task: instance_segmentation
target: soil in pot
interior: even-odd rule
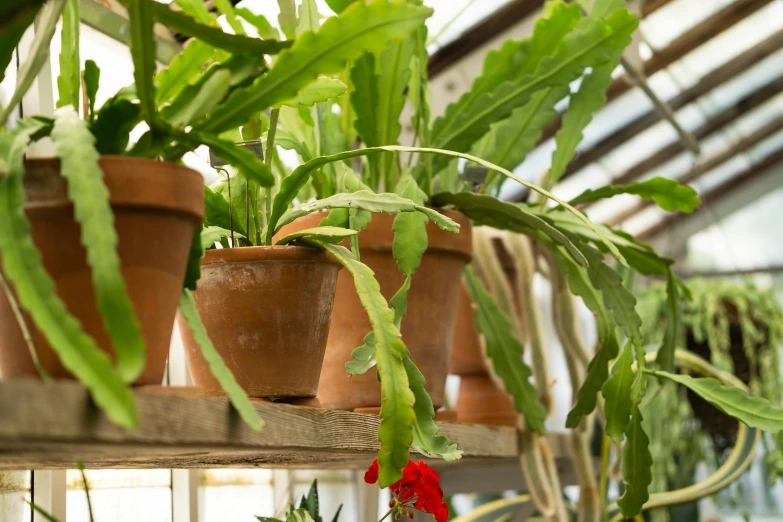
[[[203,177],[185,166],[139,158],[105,156],[99,161],[104,173],[119,239],[118,248],[122,273],[146,343],[147,359],[145,369],[134,384],[160,384],[163,380],[176,311],[182,287],[193,232],[203,219],[204,205]],[[111,343],[95,303],[95,296],[85,251],[80,241],[80,228],[74,219],[72,205],[66,195],[67,183],[59,174],[59,160],[27,160],[24,182],[27,199],[24,210],[32,225],[33,241],[41,253],[44,266],[55,282],[57,294],[102,350],[112,354]],[[39,376],[6,295],[0,290],[0,372],[4,377]],[[74,378],[64,368],[41,332],[34,327],[28,317],[26,321],[31,332],[38,357],[45,370],[54,378]]]
[[[332,256],[320,250],[290,246],[272,246],[208,250],[202,262],[202,274],[194,299],[211,340],[239,383],[251,398],[314,397],[317,392],[340,266]],[[222,396],[224,392],[212,374],[184,321],[178,318],[192,381],[209,395]]]
[[[455,409],[458,421],[462,423],[517,426],[517,414],[510,396],[497,386],[490,376],[484,360],[483,350],[479,336],[475,326],[474,313],[469,294],[463,282],[461,287],[449,373],[462,376]],[[516,282],[517,272],[513,258],[499,238],[494,238],[492,243],[516,299],[517,286]]]
[[[453,338],[462,270],[471,258],[471,224],[468,218],[459,212],[441,211],[462,225],[458,235],[440,230],[432,222],[427,225],[429,246],[413,279],[408,298],[408,309],[401,328],[403,339],[410,351],[412,359],[424,375],[427,389],[436,409],[444,404],[445,383]],[[318,396],[325,408],[345,410],[380,407],[380,388],[374,369],[361,376],[350,377],[346,372],[345,363],[351,360],[351,352],[363,343],[364,336],[371,331],[371,326],[354,287],[352,276],[345,270],[338,275],[337,290]],[[405,280],[392,256],[393,226],[394,215],[376,214],[366,229],[359,233],[360,260],[372,269],[386,300],[390,299]],[[317,226],[326,214],[312,214],[283,227],[278,237],[300,230]]]

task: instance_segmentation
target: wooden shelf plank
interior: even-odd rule
[[[93,405],[86,390],[75,382],[63,381],[48,383],[30,379],[0,380],[0,469],[50,469],[73,468],[79,460],[88,468],[198,468],[221,467],[320,468],[363,469],[374,458],[379,446],[377,440],[378,416],[257,401],[256,408],[266,423],[262,433],[255,433],[244,425],[226,399],[205,397],[192,394],[140,389],[134,392],[141,421],[137,430],[131,432],[115,426]],[[514,465],[518,459],[517,433],[514,428],[441,423],[442,431],[465,452],[465,457],[454,465],[432,460],[439,466],[471,466]],[[568,444],[564,436],[549,435],[555,457],[567,459]]]

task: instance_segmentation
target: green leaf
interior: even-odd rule
[[[95,140],[85,122],[81,121],[73,107],[67,106],[58,110],[51,136],[56,145],[55,154],[60,159],[62,176],[67,180],[68,196],[74,204],[74,216],[81,229],[80,240],[85,249],[95,292],[97,306],[114,348],[117,360],[117,372],[128,383],[132,382],[141,374],[145,364],[145,345],[133,306],[128,296],[117,249],[119,241],[114,225],[114,216],[109,201],[109,192],[104,182],[104,174],[98,163],[100,157],[94,146]]]
[[[394,234],[392,246],[393,256],[398,265],[401,272],[406,275],[412,275],[419,265],[428,245],[426,226],[428,219],[424,214],[416,213],[402,213],[395,217],[392,229]]]
[[[242,35],[234,35],[224,32],[221,28],[202,24],[187,15],[173,10],[166,4],[150,2],[153,7],[152,11],[156,20],[162,24],[178,32],[195,38],[213,47],[227,51],[234,54],[265,54],[269,55],[276,54],[291,46],[292,42],[286,41],[264,40],[256,38],[252,38]]]
[[[594,248],[583,243],[575,243],[588,260],[587,273],[593,286],[601,291],[606,308],[613,314],[615,321],[626,336],[636,344],[642,344],[641,329],[642,322],[635,308],[636,304],[636,297],[624,286],[622,276],[614,269],[604,262],[602,254]]]
[[[295,97],[300,89],[304,88],[319,76],[337,73],[344,69],[347,63],[361,56],[364,52],[383,49],[392,41],[406,38],[418,25],[432,13],[431,9],[385,0],[378,0],[368,4],[357,2],[344,11],[340,17],[329,18],[316,33],[306,32],[299,37],[291,48],[281,53],[274,66],[267,74],[259,78],[252,86],[234,91],[222,108],[200,127],[204,130],[219,132],[241,124],[248,115]]]
[[[420,212],[429,218],[442,229],[452,232],[456,232],[460,229],[458,224],[446,216],[391,193],[376,194],[368,190],[362,190],[352,193],[339,193],[327,198],[299,205],[285,212],[276,223],[270,220],[270,224],[274,226],[274,232],[278,231],[281,227],[305,215],[325,209],[336,208],[347,208],[358,209],[370,212],[380,212],[396,214],[402,212]]]
[[[57,23],[64,8],[66,0],[51,0],[42,7],[32,44],[30,45],[28,58],[18,69],[15,89],[5,108],[0,113],[0,129],[4,126],[10,115],[15,109],[29,89],[43,66],[48,61],[51,41],[55,31]],[[11,40],[16,38],[16,34],[11,34]],[[5,39],[1,36],[4,45]],[[2,68],[3,74],[6,68]],[[22,34],[18,34],[20,39]]]
[[[130,133],[138,124],[141,120],[141,110],[140,105],[127,99],[114,97],[108,101],[95,113],[95,117],[90,126],[92,132],[96,139],[96,148],[101,155],[121,155],[125,153],[129,142]]]
[[[306,31],[317,31],[320,25],[320,17],[315,0],[301,0],[298,9],[298,22],[296,30],[297,38]]]
[[[275,40],[279,38],[279,33],[269,22],[263,15],[253,13],[250,9],[243,7],[234,7],[235,13],[254,27],[257,31],[260,37],[266,40]]]
[[[581,422],[583,417],[592,413],[596,406],[598,394],[609,376],[609,363],[618,356],[620,348],[615,326],[612,315],[604,307],[601,292],[592,285],[585,268],[577,264],[559,246],[552,249],[559,269],[566,275],[571,292],[580,297],[588,308],[596,317],[598,333],[598,342],[597,351],[587,368],[587,374],[577,394],[577,400],[567,417],[566,424],[568,428],[576,428]]]
[[[134,68],[134,76],[136,91],[141,107],[141,114],[152,130],[156,128],[157,115],[155,101],[155,87],[153,79],[155,72],[155,58],[156,46],[155,42],[153,14],[154,7],[163,5],[149,0],[127,0],[129,5],[128,9],[129,13],[131,38],[130,45]]]
[[[107,415],[112,422],[124,428],[132,429],[138,425],[138,415],[135,407],[133,395],[112,366],[109,357],[98,349],[93,339],[86,335],[77,320],[69,314],[64,304],[56,294],[54,282],[43,267],[41,256],[32,239],[31,226],[23,211],[25,196],[22,181],[24,170],[23,160],[29,138],[41,127],[23,121],[18,123],[15,130],[0,136],[0,157],[6,161],[0,168],[0,248],[3,270],[16,292],[20,306],[25,309],[58,356],[64,367],[74,375],[89,390],[94,401]]]
[[[608,185],[595,190],[588,189],[569,203],[573,205],[588,203],[622,194],[630,194],[637,195],[646,200],[652,200],[663,209],[670,212],[677,211],[689,213],[696,209],[700,204],[700,199],[695,190],[686,185],[680,185],[676,180],[660,177],[656,177],[645,181],[623,185]]]
[[[220,13],[224,15],[227,22],[236,35],[245,35],[246,33],[241,23],[238,19],[232,3],[230,0],[213,0],[214,5]]]
[[[278,18],[278,23],[285,36],[290,40],[293,40],[296,36],[296,29],[297,21],[296,6],[294,0],[278,0],[278,4],[280,11]]]
[[[372,147],[386,145],[397,144],[401,130],[400,117],[406,100],[405,93],[411,74],[410,65],[415,48],[415,40],[409,39],[394,43],[378,54],[376,60],[366,59],[357,62],[352,73],[352,79],[357,88],[352,92],[351,101],[357,116],[355,123],[356,130],[366,145]],[[383,154],[373,162],[378,168],[376,175],[378,180],[383,180],[387,191],[392,190],[396,164],[394,154]],[[369,82],[375,86],[365,93],[360,93],[357,89],[363,89]]]
[[[479,99],[489,95],[507,81],[518,80],[533,73],[545,57],[550,56],[563,40],[575,27],[582,16],[578,3],[553,2],[549,4],[550,8],[543,17],[538,19],[532,35],[522,41],[506,40],[500,48],[489,51],[486,55],[481,75],[474,80],[470,90],[463,94],[457,102],[449,104],[444,114],[435,121],[434,129],[451,126],[459,114],[475,105]],[[498,163],[490,158],[486,159]],[[519,165],[513,165],[512,169]]]
[[[314,522],[314,520],[305,508],[301,508],[294,511],[287,517],[286,522]]]
[[[364,344],[356,348],[352,352],[352,360],[344,364],[348,374],[352,376],[357,376],[365,373],[376,365],[376,357],[375,355],[376,349],[373,332],[369,332],[364,339]]]
[[[544,433],[547,413],[543,406],[538,400],[537,390],[531,382],[532,372],[523,359],[524,346],[514,334],[514,328],[509,318],[484,288],[470,264],[464,271],[465,282],[473,304],[476,327],[479,333],[483,336],[486,355],[491,360],[494,371],[502,381],[506,390],[513,398],[516,410],[524,416],[526,427],[535,432]]]
[[[439,456],[448,461],[455,461],[462,457],[463,451],[458,449],[456,444],[451,444],[446,436],[438,435],[440,429],[434,421],[435,411],[432,401],[425,389],[426,382],[423,375],[409,357],[404,357],[404,363],[410,386],[415,398],[414,409],[416,416],[416,423],[414,427],[413,445],[429,456]]]
[[[555,226],[564,232],[568,232],[574,234],[583,240],[594,244],[603,251],[608,251],[603,242],[608,241],[614,244],[617,249],[626,259],[630,267],[645,275],[666,275],[668,268],[673,263],[672,259],[659,256],[652,247],[636,240],[630,235],[620,230],[613,229],[605,225],[587,226],[582,220],[578,219],[571,213],[565,212],[561,209],[552,209],[541,213],[540,205],[527,205],[528,210],[552,221]],[[601,234],[596,233],[596,228],[600,230]]]
[[[230,238],[232,234],[230,230],[216,226],[208,226],[203,228],[200,234],[200,239],[202,248],[205,249],[212,247],[223,238]],[[234,238],[245,238],[245,236],[234,231]]]
[[[514,110],[508,118],[491,126],[490,130],[478,143],[473,146],[472,153],[477,156],[510,170],[514,169],[521,165],[527,155],[537,144],[541,137],[543,128],[557,116],[558,112],[555,106],[568,92],[568,86],[546,88],[534,94],[525,105]]]
[[[304,495],[300,504],[300,509],[303,508],[307,510],[308,514],[312,517],[315,522],[321,522],[321,518],[319,515],[319,499],[318,495],[317,478],[312,483],[310,489],[305,497]]]
[[[253,405],[247,397],[246,393],[237,382],[231,371],[225,364],[220,355],[214,347],[201,320],[194,300],[190,290],[183,289],[179,303],[179,311],[186,322],[212,374],[226,393],[235,409],[246,424],[255,431],[261,431],[263,423]]]
[[[60,72],[57,81],[59,98],[55,107],[73,106],[78,113],[81,96],[81,81],[79,51],[80,17],[79,0],[67,0],[62,15],[61,38],[61,50],[59,58]]]
[[[345,228],[325,226],[319,226],[319,227],[301,230],[287,235],[277,241],[277,245],[283,245],[302,240],[313,240],[325,243],[336,244],[341,242],[345,239],[358,234],[357,231]]]
[[[155,102],[158,107],[174,99],[182,90],[201,76],[203,67],[207,64],[214,52],[214,48],[199,40],[192,40],[187,43],[182,51],[176,55],[169,65],[155,76],[155,82],[157,86]]]
[[[88,100],[88,106],[90,121],[94,118],[96,97],[99,86],[100,78],[100,70],[97,65],[93,60],[85,60],[84,79],[86,93]]]
[[[13,56],[14,51],[28,27],[32,24],[44,1],[42,0],[30,0],[19,3],[7,4],[12,10],[0,12],[0,83],[5,78],[5,74]],[[5,6],[0,8],[5,10]]]
[[[339,14],[343,11],[352,3],[357,0],[326,0],[327,5],[336,13],[334,14]]]
[[[667,297],[666,301],[667,315],[667,321],[662,344],[657,354],[656,361],[661,370],[668,371],[672,371],[674,367],[674,356],[677,342],[681,327],[680,306],[677,279],[669,268],[666,273],[668,277],[667,284]]]
[[[230,231],[233,228],[235,235],[247,236],[243,223],[234,216],[230,215],[229,203],[222,195],[212,191],[209,187],[205,186],[205,215],[204,224],[208,226],[216,226]]]
[[[597,67],[607,62],[617,50],[625,48],[639,20],[625,11],[618,11],[606,20],[588,20],[566,36],[554,54],[543,59],[535,72],[518,80],[506,81],[491,92],[478,96],[473,103],[456,113],[451,121],[442,120],[436,121],[433,127],[432,140],[434,147],[461,152],[467,150],[489,130],[490,125],[509,116],[514,109],[527,103],[533,93],[545,88],[566,85],[580,76],[586,67]],[[445,166],[446,159],[436,159],[432,165],[436,171]]]
[[[260,160],[253,152],[233,143],[220,139],[209,133],[199,133],[192,131],[185,134],[180,134],[180,139],[194,147],[201,144],[205,144],[230,165],[237,168],[239,173],[247,179],[264,187],[273,186],[275,182],[275,178],[269,166]]]
[[[722,385],[716,378],[694,378],[687,375],[675,374],[663,371],[648,371],[650,374],[676,382],[685,386],[711,404],[727,414],[754,428],[773,433],[783,430],[783,408],[773,404],[765,398],[753,396],[736,387]]]
[[[201,261],[204,256],[205,250],[202,244],[202,232],[204,228],[203,223],[195,229],[191,239],[191,244],[188,257],[185,276],[183,284],[183,288],[193,291],[197,289],[197,283],[201,276]]]
[[[578,91],[571,95],[567,112],[562,119],[562,124],[555,136],[556,148],[552,156],[552,164],[548,174],[549,186],[553,186],[563,175],[567,166],[576,154],[577,147],[583,138],[583,131],[591,121],[594,113],[606,103],[605,92],[613,80],[612,73],[619,62],[623,50],[619,49],[608,63],[594,69],[583,78]]]
[[[633,406],[631,398],[631,390],[634,377],[634,372],[632,368],[634,350],[632,344],[628,342],[612,368],[611,375],[602,388],[602,394],[605,398],[606,432],[611,439],[616,442],[622,441],[629,424]]]
[[[650,498],[648,489],[652,481],[652,471],[653,459],[649,448],[650,442],[643,428],[642,423],[643,418],[638,406],[634,406],[631,421],[626,434],[627,439],[623,448],[621,467],[625,489],[623,496],[617,502],[625,518],[632,518],[640,513],[643,505]]]
[[[206,25],[217,25],[217,18],[214,14],[207,10],[205,3],[200,0],[174,0],[174,3],[182,9],[182,11],[199,22]]]
[[[445,192],[434,195],[432,199],[432,204],[439,207],[450,205],[455,207],[469,217],[476,226],[488,226],[502,230],[507,230],[528,235],[536,231],[540,231],[555,242],[564,246],[577,262],[587,265],[587,260],[580,250],[559,230],[553,226],[546,220],[528,211],[523,207],[503,201],[491,196],[481,195],[469,192],[453,193]]]
[[[32,508],[35,512],[42,516],[47,522],[58,522],[60,521],[48,513],[42,508],[34,503],[28,501],[28,503]]]
[[[198,82],[183,89],[171,105],[164,108],[161,112],[161,116],[174,128],[183,129],[191,125],[208,114],[218,106],[228,93],[231,87],[231,73],[226,69],[213,68]]]
[[[294,98],[285,101],[279,104],[291,107],[297,107],[301,106],[312,107],[315,103],[322,102],[341,96],[346,92],[347,86],[340,80],[323,76],[319,76],[316,80],[300,90]]]
[[[349,250],[342,246],[315,242],[329,252],[353,275],[355,287],[372,325],[376,346],[377,365],[381,384],[381,405],[379,435],[381,446],[378,456],[379,466],[379,482],[381,487],[388,487],[402,477],[402,469],[406,466],[409,459],[409,447],[413,441],[416,416],[413,405],[415,398],[410,386],[405,366],[403,360],[408,357],[408,350],[401,338],[400,330],[394,325],[393,314],[381,293],[379,285],[370,269],[355,259]]]

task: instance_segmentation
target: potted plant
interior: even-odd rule
[[[234,130],[268,108],[305,96],[319,96],[318,75],[334,73],[368,50],[379,49],[405,37],[432,12],[428,8],[383,0],[353,5],[315,31],[306,31],[293,43],[228,34],[219,29],[200,4],[188,3],[184,14],[150,0],[128,0],[136,84],[119,92],[85,122],[75,121],[85,129],[78,146],[99,152],[177,161],[188,151],[205,144],[236,168],[241,176],[265,189],[266,223],[258,245],[271,245],[281,225],[319,209],[352,207],[363,211],[416,212],[456,232],[456,224],[440,214],[400,196],[362,191],[289,208],[308,181],[317,164],[302,165],[273,188],[276,179],[265,162],[234,142]],[[3,177],[3,188],[10,197],[8,209],[18,227],[7,229],[2,243],[3,265],[16,306],[16,320],[27,310],[54,345],[66,368],[82,381],[114,422],[132,428],[138,421],[130,392],[108,359],[68,316],[64,305],[54,296],[52,283],[35,252],[22,209],[22,158],[28,142],[46,136],[55,125],[48,118],[33,118],[20,121],[15,128],[3,135],[3,156],[11,174]],[[439,431],[433,422],[434,410],[424,389],[424,379],[409,357],[388,304],[382,296],[370,270],[359,262],[348,249],[331,243],[356,231],[320,230],[291,235],[283,240],[326,250],[352,273],[373,329],[386,401],[379,434],[383,481],[394,482],[407,462],[411,442],[431,453],[459,459],[460,452]],[[244,420],[257,430],[262,426],[256,412],[210,340],[191,292],[196,289],[203,249],[200,229],[186,243],[190,248],[178,309],[214,376]],[[183,33],[197,36],[166,69],[153,78],[154,41],[151,35],[154,18]],[[48,33],[41,32],[35,63],[39,66],[63,3],[55,1],[47,11]],[[128,131],[143,119],[150,129],[128,148]],[[34,67],[19,76],[23,88],[37,71]],[[270,68],[264,56],[286,49]],[[90,190],[91,203],[98,205],[101,199]],[[211,64],[206,72],[201,71],[206,59]],[[70,328],[63,333],[53,322]],[[116,286],[105,290],[117,296]],[[18,256],[20,244],[26,257]],[[117,313],[126,321],[131,315]],[[84,220],[95,224],[90,214]],[[215,218],[208,207],[207,218]]]
[[[683,298],[679,304],[681,320],[676,335],[677,346],[706,360],[721,370],[732,373],[751,389],[752,393],[778,404],[782,398],[779,356],[783,310],[772,292],[759,289],[750,281],[739,283],[717,279],[691,279],[687,281],[688,298]],[[670,388],[664,388],[657,394],[663,398],[650,405],[656,415],[677,418],[681,433],[676,444],[655,444],[653,452],[656,458],[656,486],[684,478],[662,463],[672,459],[689,464],[691,471],[698,462],[721,462],[728,450],[737,444],[738,427],[729,415],[716,409],[693,392],[679,393]],[[657,343],[665,331],[661,318],[666,302],[661,285],[656,283],[640,291],[640,311],[644,320],[645,340],[649,343]],[[781,435],[777,434],[764,443],[765,461],[771,482],[782,476]],[[689,480],[693,474],[684,473]]]

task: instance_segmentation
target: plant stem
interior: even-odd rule
[[[601,507],[601,520],[605,520],[608,518],[607,503],[607,492],[608,472],[609,456],[611,444],[610,438],[604,433],[602,438],[601,459],[601,469],[599,485],[599,492]]]
[[[84,488],[85,492],[88,509],[89,518],[90,522],[94,522],[93,512],[90,495],[88,482],[86,476],[83,464],[84,463],[80,462],[78,464],[79,471],[80,470]]]
[[[32,359],[41,377],[44,382],[51,382],[51,377],[41,364],[31,335],[26,323],[21,309],[13,293],[2,272],[0,272],[0,291],[4,292],[6,296],[11,309],[16,319],[23,337],[28,347]]]
[[[381,522],[391,515],[395,510],[396,508],[396,503],[395,506],[390,509],[379,521],[380,522]]]
[[[267,145],[264,159],[267,166],[271,168],[272,158],[275,152],[274,143],[280,109],[272,109],[270,116],[270,121],[267,136]],[[272,196],[272,187],[264,187],[265,213],[264,222],[268,224],[268,219],[271,214]],[[259,233],[257,231],[257,243],[261,245],[261,238]]]

